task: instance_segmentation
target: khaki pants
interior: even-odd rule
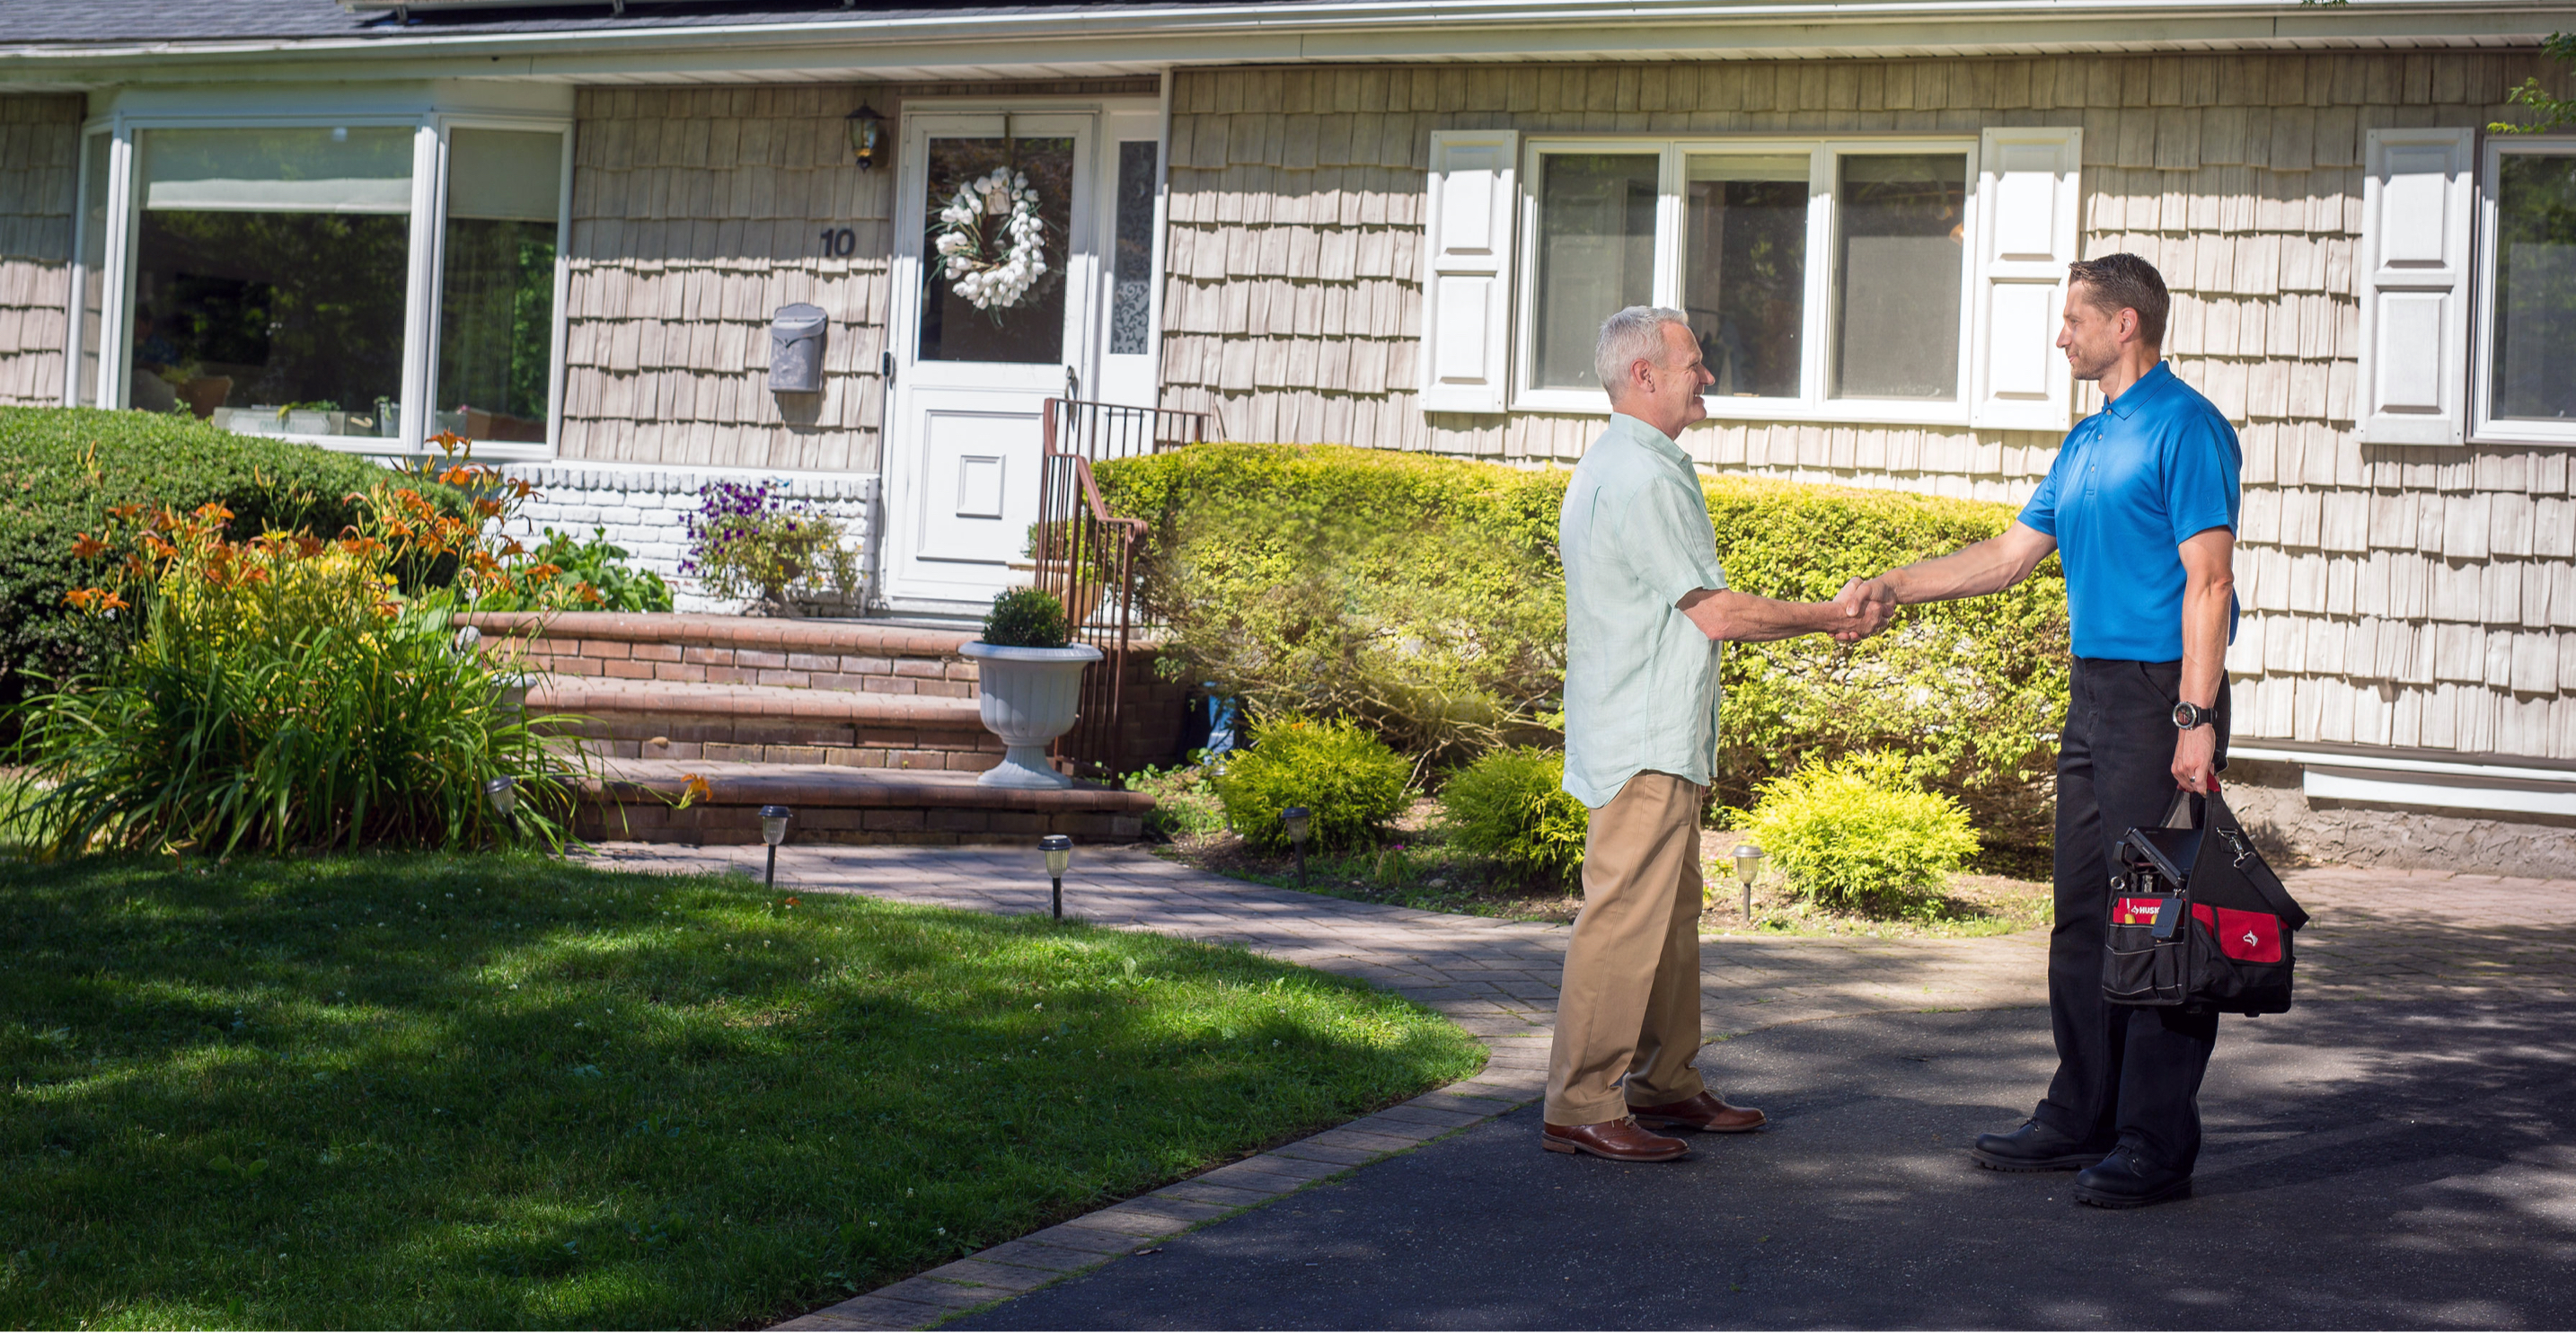
[[[1693,1062],[1702,1043],[1698,919],[1703,905],[1698,828],[1706,788],[1670,774],[1644,771],[1628,780],[1611,803],[1591,813],[1582,875],[1585,897],[1568,949],[1557,1011],[1545,1105],[1546,1123],[1577,1126],[1619,1119],[1633,1106],[1657,1106],[1688,1100],[1705,1089]]]

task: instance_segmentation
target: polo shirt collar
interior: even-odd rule
[[[1691,459],[1673,440],[1655,427],[1639,418],[1615,411],[1611,416],[1610,428],[1625,431],[1627,437],[1673,462],[1687,467],[1691,466]]]
[[[2152,369],[2106,405],[2106,410],[2124,420],[2129,419],[2174,380],[2168,362],[2160,359]]]

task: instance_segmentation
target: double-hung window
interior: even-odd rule
[[[2486,283],[2477,337],[2480,356],[2472,366],[2471,399],[2476,405],[2476,438],[2493,441],[2576,443],[2576,139],[2497,139],[2489,140],[2481,191],[2481,266]]]
[[[1947,137],[1758,139],[1533,138],[1513,146],[1506,131],[1444,132],[1434,138],[1423,399],[1426,411],[1604,411],[1608,402],[1591,363],[1602,320],[1627,305],[1657,305],[1685,312],[1715,382],[1707,394],[1712,416],[1749,420],[1885,421],[2063,428],[2070,393],[2052,349],[2066,263],[2074,257],[2078,130],[2030,129]],[[1490,239],[1496,197],[1517,202],[1516,252],[1501,253]],[[1508,338],[1493,305],[1509,286]]]
[[[237,432],[291,436],[354,451],[412,451],[433,433],[453,432],[502,457],[546,452],[559,396],[558,309],[570,130],[564,122],[435,115],[316,117],[115,117],[92,128],[85,143],[72,398],[80,404],[191,414]]]

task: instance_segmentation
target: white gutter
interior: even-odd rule
[[[2469,814],[2501,815],[2534,814],[2576,818],[2576,770],[2468,763],[2360,753],[2348,754],[2252,745],[2230,745],[2228,757],[2301,765],[2303,791],[2309,798],[2419,806]]]
[[[1198,7],[1103,6],[1074,13],[875,15],[773,24],[654,25],[641,18],[633,28],[596,27],[559,31],[414,35],[394,28],[384,36],[64,44],[0,44],[0,61],[56,68],[134,61],[335,57],[367,60],[575,55],[597,58],[685,50],[711,65],[711,46],[734,51],[777,50],[824,58],[817,45],[870,46],[918,41],[1248,34],[1347,37],[1357,28],[1388,30],[1498,27],[1522,31],[1792,25],[1807,31],[1811,45],[1836,45],[1822,30],[1889,24],[2078,26],[2178,24],[2195,30],[2166,35],[2168,41],[2363,40],[2392,36],[2542,35],[2576,23],[2576,7],[2563,0],[2350,0],[2342,5],[2245,4],[2235,0],[1727,0],[1634,0],[1614,5],[1575,7],[1553,0],[1327,0],[1323,3],[1263,3]]]

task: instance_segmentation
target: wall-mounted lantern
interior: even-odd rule
[[[854,159],[861,169],[872,170],[882,165],[885,155],[885,117],[869,106],[864,104],[845,118]]]

